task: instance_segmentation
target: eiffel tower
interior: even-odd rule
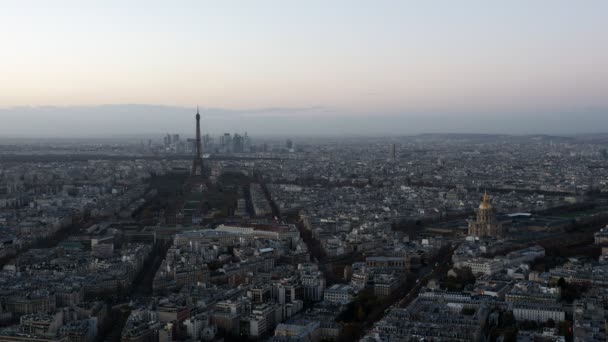
[[[200,123],[200,116],[198,107],[197,106],[196,121],[196,155],[193,161],[191,176],[203,176],[203,169],[202,148],[201,144]]]

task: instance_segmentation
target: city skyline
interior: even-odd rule
[[[265,341],[269,342],[514,341],[608,341],[608,30],[607,1],[525,0],[498,1],[334,0],[287,1],[283,0],[159,1],[5,0],[0,7],[0,119],[0,342],[80,342]]]
[[[197,149],[195,139],[172,133],[160,141],[98,143],[91,140],[66,143],[43,142],[0,145],[0,296],[4,319],[0,324],[0,340],[75,342],[96,340],[117,342],[191,340],[223,341],[256,340],[309,342],[322,340],[379,342],[428,338],[456,341],[484,341],[547,338],[556,341],[606,340],[606,286],[608,282],[608,176],[606,139],[490,136],[440,136],[364,139],[289,139],[264,142],[253,136],[226,135],[205,142],[203,172],[191,172]],[[196,131],[196,117],[190,116],[190,129]]]

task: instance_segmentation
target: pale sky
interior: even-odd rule
[[[5,122],[0,134],[11,131],[6,124],[23,106],[50,106],[65,107],[128,104],[162,105],[191,108],[196,106],[248,112],[271,108],[286,108],[285,112],[273,111],[276,116],[316,115],[320,117],[368,117],[380,113],[406,118],[413,113],[436,119],[465,117],[498,118],[508,113],[521,116],[537,113],[576,113],[580,111],[608,112],[608,0],[569,1],[563,0],[359,1],[355,0],[199,1],[61,1],[2,0],[0,7],[0,116]],[[311,111],[301,108],[324,108]]]

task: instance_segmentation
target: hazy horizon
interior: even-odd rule
[[[434,133],[501,134],[520,135],[535,134],[566,135],[608,133],[608,112],[600,109],[582,109],[578,112],[550,113],[504,113],[494,116],[483,116],[476,113],[442,114],[415,114],[381,113],[354,116],[323,107],[295,108],[263,108],[234,110],[230,109],[200,107],[203,134],[219,135],[227,132],[248,133],[252,135],[273,137],[296,136],[397,136]],[[196,107],[188,107],[130,104],[118,105],[80,106],[59,107],[53,106],[0,108],[0,117],[12,124],[0,126],[0,138],[98,138],[136,136],[155,136],[168,133],[177,133],[193,137]]]
[[[147,1],[53,1],[6,1],[0,13],[0,29],[7,33],[0,59],[0,137],[100,136],[191,131],[195,106],[203,108],[205,131],[214,134],[245,131],[259,135],[402,135],[435,132],[530,134],[567,134],[607,132],[608,121],[608,1],[588,0],[584,4],[561,0],[490,2],[478,0],[436,3],[412,1],[310,1],[292,4],[281,1],[182,1],[169,5]]]

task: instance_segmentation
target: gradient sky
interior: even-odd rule
[[[379,114],[406,118],[410,115],[436,119],[451,118],[502,118],[507,112],[519,117],[538,114],[574,115],[582,111],[608,114],[608,0],[567,1],[563,0],[359,1],[294,1],[287,0],[267,1],[53,1],[3,0],[0,8],[0,119],[13,118],[26,106],[80,107],[107,104],[140,104],[216,108],[278,116],[367,117]],[[268,111],[264,108],[285,108],[285,111]],[[0,134],[14,131],[5,125]]]

